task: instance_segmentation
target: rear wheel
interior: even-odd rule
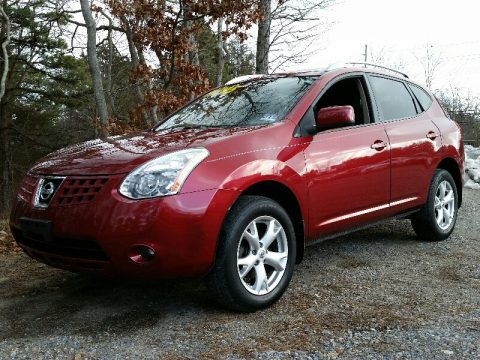
[[[437,169],[432,180],[429,191],[427,202],[421,210],[411,221],[414,230],[419,237],[426,240],[435,241],[443,240],[449,237],[453,230],[456,222],[458,206],[458,193],[454,179],[448,171],[441,169]]]
[[[257,196],[243,196],[237,201],[228,214],[220,237],[214,266],[207,278],[207,284],[220,303],[231,309],[239,311],[253,311],[269,306],[280,298],[286,289],[292,276],[296,253],[295,234],[290,218],[284,209],[276,202],[268,198]]]

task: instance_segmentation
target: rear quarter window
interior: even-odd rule
[[[423,111],[424,111],[428,110],[431,105],[433,101],[426,91],[415,85],[411,84],[409,84],[409,86],[411,90],[417,99],[421,106]]]
[[[375,99],[383,116],[383,121],[393,120],[411,117],[417,115],[417,110],[414,101],[403,82],[376,76],[370,76],[370,81],[372,85]]]

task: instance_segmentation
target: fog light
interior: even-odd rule
[[[128,255],[131,261],[138,264],[144,264],[152,261],[155,257],[155,253],[154,249],[149,246],[145,245],[138,245],[131,248],[129,253]]]

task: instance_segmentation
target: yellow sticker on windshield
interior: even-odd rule
[[[225,95],[226,95],[242,87],[238,84],[235,85],[227,86],[222,87],[212,91],[213,92],[208,93],[208,96]]]

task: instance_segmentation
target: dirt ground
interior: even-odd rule
[[[456,229],[449,240],[433,243],[418,241],[407,220],[390,221],[378,226],[308,248],[303,262],[297,266],[288,291],[280,301],[269,309],[252,314],[231,313],[218,307],[201,281],[193,280],[146,282],[100,279],[53,269],[36,262],[14,248],[5,234],[0,232],[0,358],[5,359],[176,359],[197,358],[316,359],[401,358],[480,359],[480,191],[466,189]]]

